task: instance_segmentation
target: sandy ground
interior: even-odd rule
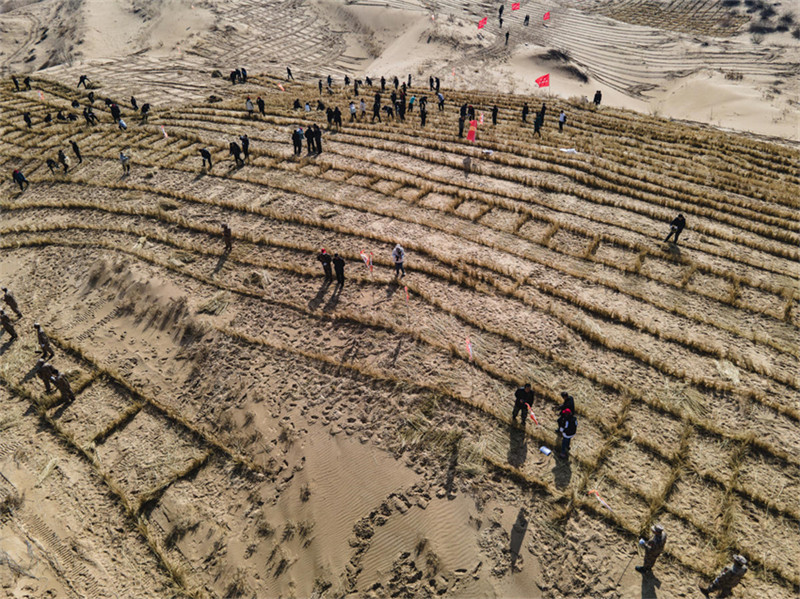
[[[161,0],[157,2],[46,0],[42,2],[5,2],[0,24],[0,66],[5,73],[29,73],[48,66],[47,72],[72,85],[80,73],[104,73],[105,91],[118,93],[162,89],[158,102],[202,100],[209,71],[246,67],[252,72],[272,71],[281,76],[288,65],[301,77],[383,75],[439,76],[446,88],[477,89],[561,97],[593,97],[595,90],[603,91],[605,104],[672,118],[693,121],[780,138],[800,140],[798,40],[791,35],[797,24],[761,36],[747,32],[759,15],[744,5],[730,7],[718,2],[672,2],[661,8],[623,0],[587,3],[537,1],[524,3],[519,11],[506,10],[502,29],[497,18],[497,7],[486,4],[391,2],[381,5],[316,1],[307,3],[276,2]],[[776,26],[789,9],[780,5],[766,23]],[[539,90],[533,79],[550,72],[550,87]],[[488,26],[479,32],[475,23],[488,16]],[[166,57],[172,66],[168,77],[161,70]],[[561,53],[561,59],[546,58],[553,49]],[[529,26],[522,26],[525,14],[531,17]],[[508,46],[503,34],[510,33]]]
[[[800,581],[798,379],[800,304],[798,198],[796,108],[796,58],[789,33],[775,33],[756,43],[720,5],[699,3],[667,13],[627,2],[526,4],[499,28],[493,7],[401,2],[384,6],[322,2],[176,2],[1,2],[2,62],[8,73],[35,69],[33,90],[16,92],[6,76],[0,88],[0,171],[22,168],[32,183],[22,194],[7,180],[0,187],[0,283],[15,292],[24,316],[12,319],[20,339],[0,331],[0,588],[6,597],[534,597],[689,598],[739,551],[754,565],[735,597],[794,598]],[[338,81],[325,103],[346,107],[342,75],[412,73],[412,93],[426,95],[428,74],[440,76],[449,103],[442,113],[433,104],[425,130],[414,111],[404,122],[360,120],[333,131],[321,111],[294,112],[291,98],[317,99],[316,76],[332,73]],[[94,103],[100,124],[44,122],[44,116],[88,100],[75,86],[80,73],[88,73],[99,97],[117,98],[130,127],[120,132],[100,100]],[[35,321],[42,323],[55,346],[54,365],[67,374],[78,399],[65,404],[36,377]],[[539,451],[557,447],[554,410],[565,388],[578,398],[579,432],[568,461]],[[550,108],[541,138],[519,123],[519,105],[533,90],[532,78],[550,71],[553,96],[535,95]],[[653,576],[637,574],[637,539],[656,521],[666,526],[670,542]],[[470,101],[487,118],[491,104],[500,105],[499,125],[481,124],[475,146],[457,137],[457,106]],[[323,155],[294,157],[287,139],[294,127],[315,122],[324,129]],[[322,281],[315,256],[322,246],[343,253],[349,278],[342,292]],[[536,422],[510,422],[513,391],[523,379],[534,382]],[[252,140],[252,156],[241,169],[232,164],[227,144],[246,131]],[[784,137],[778,143],[663,119],[659,115]],[[390,252],[399,239],[408,250],[408,275],[399,283],[392,278]],[[681,210],[690,221],[678,247],[662,242],[668,222]],[[155,105],[150,124],[141,124],[126,102],[131,93]],[[209,74],[246,65],[252,81],[236,86]],[[42,161],[62,148],[69,154],[69,173],[50,172]],[[251,119],[243,110],[246,96],[263,96],[266,114]],[[117,155],[123,147],[133,156],[132,174],[121,178]],[[220,223],[234,229],[234,251],[221,251]],[[605,94],[600,111],[579,100],[599,87]],[[554,18],[522,27],[521,18],[547,10]],[[200,171],[199,148],[211,150],[215,167]],[[557,105],[570,113],[567,129],[557,132]],[[474,21],[490,15],[489,26],[477,38]],[[284,81],[288,53],[298,82]],[[82,163],[71,153],[69,139],[82,147]],[[360,252],[374,256],[374,271],[365,268]]]

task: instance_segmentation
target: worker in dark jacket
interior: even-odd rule
[[[533,403],[534,395],[530,383],[526,383],[515,391],[515,401],[512,416],[512,420],[516,419],[518,413],[520,413],[522,422],[525,423],[526,419],[527,410]]]
[[[340,257],[338,253],[335,253],[332,261],[334,269],[336,274],[337,282],[337,287],[343,288],[345,279],[344,275],[344,271],[345,261]]]
[[[46,393],[50,393],[52,391],[51,386],[52,379],[57,371],[47,362],[43,358],[39,358],[36,365],[36,376],[42,381],[45,386]]]
[[[561,414],[558,420],[558,432],[562,435],[562,440],[560,457],[567,458],[569,453],[571,441],[576,432],[577,426],[577,421],[573,412],[569,409],[565,409]]]
[[[564,410],[569,409],[574,415],[575,411],[575,407],[574,398],[568,393],[565,391],[561,393],[561,397],[563,402],[557,409],[557,411],[560,415]]]
[[[670,238],[674,235],[674,243],[677,244],[678,242],[678,238],[680,234],[684,228],[686,223],[684,216],[680,214],[670,223],[670,232],[666,238],[665,237],[665,242],[668,242]]]
[[[724,568],[721,572],[708,587],[700,586],[700,590],[707,598],[711,592],[719,591],[718,596],[723,597],[730,595],[734,587],[738,585],[748,570],[746,558],[740,555],[733,556],[733,564]]]
[[[317,257],[317,260],[322,264],[326,281],[330,281],[333,279],[332,268],[331,270],[332,258],[331,256],[323,247]]]
[[[639,544],[644,547],[645,553],[643,566],[636,566],[636,570],[642,573],[649,572],[662,552],[664,548],[666,540],[666,535],[662,526],[657,524],[652,526],[653,536],[648,540],[640,539]]]

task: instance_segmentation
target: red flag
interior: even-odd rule
[[[405,291],[406,301],[408,304],[409,300],[409,296],[408,287],[406,286],[404,287]]]
[[[487,23],[487,18],[485,17],[479,21],[478,25],[478,29],[481,29],[485,27]]]
[[[549,85],[549,74],[546,74],[536,79],[535,81],[540,88],[543,87],[548,87]]]
[[[475,140],[477,128],[477,122],[476,120],[472,120],[470,121],[469,130],[467,135],[467,139],[472,142],[476,141]]]
[[[550,18],[550,13],[548,10],[548,12],[544,14],[543,20],[549,20]]]
[[[511,8],[512,6],[512,11],[515,11],[520,9],[520,3],[512,3]]]

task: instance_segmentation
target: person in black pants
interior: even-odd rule
[[[458,135],[460,138],[463,137],[463,132],[465,124],[465,117],[460,115],[459,120],[459,133]]]
[[[305,138],[307,142],[307,147],[308,155],[311,155],[315,153],[315,148],[313,126],[308,126],[305,132]]]
[[[292,134],[292,140],[294,148],[294,155],[299,156],[302,152],[302,145],[303,133],[302,129],[298,127]]]
[[[531,407],[534,397],[530,382],[525,384],[525,385],[517,389],[515,393],[515,401],[512,416],[512,420],[516,419],[518,413],[521,413],[521,420],[524,424],[527,412],[526,404]]]
[[[338,253],[334,253],[333,266],[336,274],[337,282],[337,287],[343,288],[345,279],[344,275],[344,271],[345,261],[340,257]]]
[[[492,109],[492,119],[493,125],[497,125],[498,109],[499,108],[495,105]]]
[[[670,237],[674,235],[674,243],[677,244],[678,242],[678,238],[680,234],[684,228],[686,223],[684,216],[680,214],[670,223],[670,232],[665,239],[665,243],[669,241]]]
[[[522,122],[525,123],[527,122],[527,117],[529,113],[529,108],[527,102],[523,104],[522,113]]]
[[[573,413],[575,413],[575,407],[574,398],[570,394],[566,392],[562,392],[561,396],[563,403],[555,410],[560,414],[569,409]]]
[[[322,265],[326,281],[331,281],[333,277],[331,266],[332,262],[332,258],[323,247],[319,255],[318,253],[317,259]]]
[[[558,433],[560,433],[562,438],[560,458],[565,458],[569,455],[571,440],[575,435],[577,428],[577,421],[571,409],[565,409],[561,414],[558,420]]]
[[[316,124],[313,125],[314,135],[314,139],[316,146],[316,153],[321,155],[322,151],[322,132],[320,127]]]
[[[244,156],[244,160],[247,161],[249,160],[249,148],[250,142],[249,138],[246,133],[239,137],[241,143],[242,151]]]
[[[212,158],[210,153],[207,148],[202,148],[199,152],[202,158],[202,168],[206,168],[206,163],[208,163],[208,168],[211,169],[213,165],[212,164]]]
[[[70,143],[73,151],[78,160],[78,164],[82,163],[82,159],[78,145],[74,140],[70,140]]]

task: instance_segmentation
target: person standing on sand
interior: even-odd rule
[[[12,341],[17,340],[18,336],[12,324],[10,319],[4,310],[0,309],[0,324],[3,328],[10,336]]]
[[[241,158],[241,148],[235,141],[231,141],[229,145],[229,155],[233,156],[235,163],[237,167],[244,167],[244,162]]]
[[[332,269],[331,271],[332,258],[323,247],[320,252],[317,256],[317,260],[321,263],[323,268],[325,279],[327,281],[331,281],[333,278]]]
[[[230,228],[227,223],[223,223],[222,228],[222,233],[225,245],[224,251],[226,254],[232,252],[232,232]]]
[[[529,113],[529,108],[527,103],[526,101],[523,105],[522,112],[522,122],[525,123],[527,122],[527,117]]]
[[[305,132],[305,137],[307,144],[307,148],[308,156],[311,156],[315,150],[314,135],[312,126],[308,126]]]
[[[52,393],[51,384],[51,380],[56,372],[54,368],[42,358],[38,358],[36,365],[36,376],[42,381],[45,386],[45,393]]]
[[[322,132],[320,127],[316,124],[313,125],[314,135],[314,139],[316,147],[316,154],[322,154]]]
[[[14,169],[12,174],[12,178],[14,182],[18,184],[21,192],[25,190],[29,185],[29,182],[24,175],[19,169]]]
[[[199,152],[202,158],[202,168],[206,168],[206,163],[208,163],[208,168],[209,170],[213,167],[211,154],[207,148],[201,148]]]
[[[65,175],[68,171],[68,164],[66,155],[62,149],[59,149],[57,158],[59,163],[63,166],[64,171]]]
[[[258,105],[259,113],[263,116],[265,116],[265,104],[263,99],[259,96],[258,96],[256,101],[257,107]]]
[[[575,434],[577,429],[577,421],[571,409],[564,409],[558,420],[558,428],[557,432],[561,434],[562,438],[560,457],[563,458],[567,458],[569,454],[571,441]]]
[[[342,125],[342,118],[341,111],[338,106],[334,108],[333,114],[333,118],[334,124],[338,132]]]
[[[17,92],[21,90],[20,89],[19,82],[16,76],[12,75],[12,77],[11,78]]]
[[[58,163],[54,160],[51,158],[46,159],[46,164],[49,169],[51,173],[51,175],[55,173],[55,172],[58,168]]]
[[[23,119],[26,124],[28,128],[32,127],[32,121],[30,113],[31,112],[24,112],[23,115]]]
[[[67,403],[71,403],[75,401],[75,396],[71,388],[69,381],[64,373],[58,373],[54,380],[55,387],[61,392],[61,400]]]
[[[421,127],[425,127],[427,119],[427,110],[424,104],[421,104],[420,109],[420,121]]]
[[[302,128],[299,127],[293,131],[292,136],[292,140],[294,148],[294,155],[299,156],[302,152],[302,145],[303,133]]]
[[[286,69],[287,73],[287,81],[292,80],[294,80],[294,78],[291,70],[287,65]],[[321,90],[321,85],[320,88]]]
[[[78,82],[77,88],[81,88],[80,87],[82,84],[86,90],[87,88],[87,83],[90,79],[84,74],[85,75],[80,75],[79,80],[79,84]]]
[[[142,106],[141,111],[141,122],[142,124],[146,124],[148,120],[149,114],[149,112],[151,107],[149,103],[146,103]]]
[[[506,31],[505,36],[505,46],[508,46],[509,36],[510,31]]]
[[[498,108],[495,104],[492,108],[492,121],[493,125],[497,125],[498,112],[499,112]]]
[[[542,124],[542,119],[540,114],[537,114],[537,115],[534,121],[534,130],[533,135],[537,135],[541,138],[541,132],[540,132]]]
[[[79,164],[82,163],[82,158],[81,156],[79,147],[76,141],[70,139],[70,143],[73,151],[77,159]]]
[[[119,158],[121,165],[123,169],[123,176],[130,174],[130,155],[125,154],[124,151],[120,151]]]
[[[733,564],[725,567],[709,586],[704,587],[700,584],[700,590],[707,598],[711,592],[719,591],[718,597],[726,597],[732,592],[733,588],[739,584],[748,570],[746,558],[740,555],[734,555],[733,560]]]
[[[404,277],[406,273],[404,268],[405,252],[402,246],[398,242],[392,252],[392,257],[394,261],[395,267],[395,276],[397,279],[398,275]],[[402,272],[402,275],[399,274]]]
[[[594,97],[593,101],[596,107],[599,107],[600,104],[602,99],[602,94],[600,90],[597,90],[594,96]]]
[[[131,106],[134,111],[138,111],[138,104],[135,97],[133,96],[131,96],[130,100]]]
[[[26,76],[23,82],[27,91],[29,91],[32,89],[31,86],[31,78],[28,76]]]
[[[360,103],[359,107],[360,109],[359,120],[360,120],[366,117],[366,103],[363,97],[360,99]]]
[[[670,232],[664,241],[667,243],[674,234],[674,244],[678,244],[678,238],[680,234],[684,228],[686,223],[684,216],[680,214],[670,223]]]
[[[337,288],[341,289],[344,285],[345,279],[344,273],[345,261],[340,257],[338,253],[335,253],[332,261],[337,280]]]
[[[459,117],[458,125],[459,129],[458,136],[459,138],[463,138],[463,132],[465,124],[465,119],[464,115]]]
[[[22,314],[19,309],[18,304],[13,294],[5,287],[0,289],[4,295],[3,300],[6,305],[15,313],[18,319],[22,319]]]
[[[254,115],[254,105],[250,97],[248,97],[247,96],[245,106],[246,104],[246,109],[248,113],[248,117],[252,119]]]
[[[39,345],[42,352],[42,358],[46,360],[52,358],[54,355],[49,339],[38,322],[33,324],[33,328],[37,331],[37,341]]]
[[[662,526],[657,524],[650,528],[654,534],[649,540],[640,539],[639,544],[644,547],[645,551],[644,561],[642,566],[636,566],[635,569],[641,573],[650,572],[657,559],[663,551],[666,540],[666,535]]]
[[[515,391],[515,401],[512,416],[512,421],[516,419],[518,413],[520,413],[522,423],[526,422],[527,407],[533,406],[534,395],[530,383],[526,383]]]
[[[566,122],[566,115],[564,111],[562,110],[559,116],[559,121],[558,119],[559,125],[559,130],[561,133]]]
[[[238,137],[240,138],[242,150],[244,157],[244,161],[249,161],[249,152],[250,142],[249,138],[246,133]]]

